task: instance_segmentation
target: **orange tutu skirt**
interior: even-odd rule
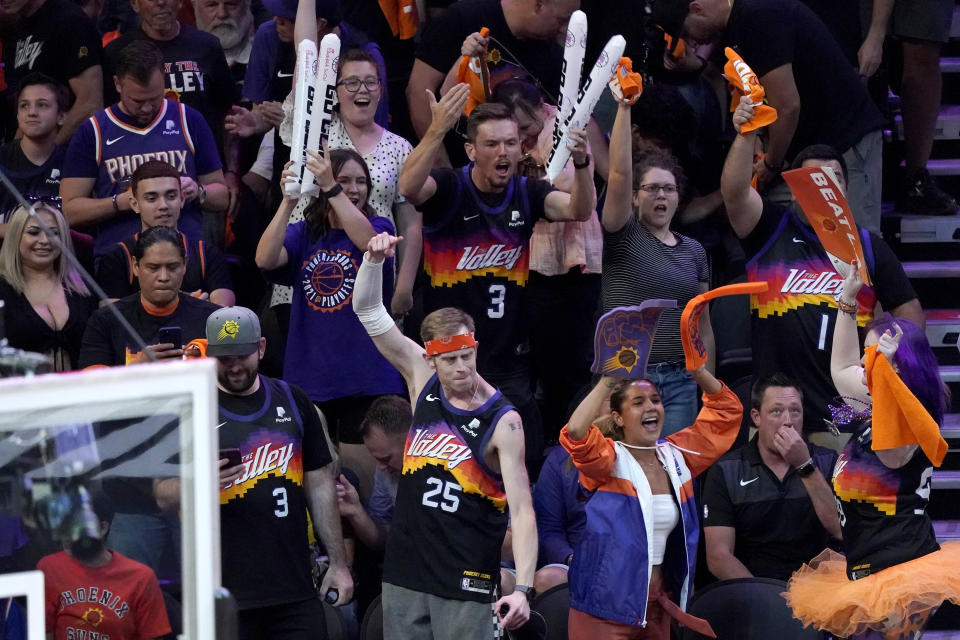
[[[794,616],[804,624],[845,637],[874,631],[891,640],[921,629],[932,611],[947,599],[960,605],[960,541],[943,544],[938,551],[886,569],[858,580],[849,580],[846,574],[846,558],[829,548],[795,572],[788,583],[788,591],[783,594],[793,611]]]

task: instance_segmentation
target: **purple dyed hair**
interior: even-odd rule
[[[895,334],[894,324],[898,324],[904,333],[894,357],[894,363],[899,369],[899,375],[908,388],[919,400],[938,424],[942,424],[943,417],[949,402],[949,391],[939,376],[939,365],[923,330],[910,320],[903,318],[894,318],[888,313],[865,326],[867,331],[875,331],[878,336],[889,330]]]

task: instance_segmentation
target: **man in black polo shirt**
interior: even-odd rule
[[[757,435],[746,445],[725,455],[710,468],[705,481],[702,502],[707,561],[711,573],[720,580],[755,576],[787,580],[794,571],[825,548],[830,538],[840,539],[841,531],[834,497],[828,481],[837,457],[836,451],[806,443],[802,437],[803,413],[802,390],[784,374],[774,374],[759,379],[753,386],[751,416],[758,430]]]

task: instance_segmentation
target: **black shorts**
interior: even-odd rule
[[[360,426],[365,415],[372,403],[381,396],[377,395],[366,395],[337,398],[314,403],[325,416],[330,437],[336,445],[342,443],[351,444],[362,444],[362,439],[360,435]]]
[[[238,616],[238,640],[326,640],[328,636],[323,605],[317,597],[299,602],[240,610]]]

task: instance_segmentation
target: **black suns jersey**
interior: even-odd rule
[[[485,464],[483,453],[501,417],[513,408],[498,390],[484,405],[473,411],[459,410],[447,401],[435,374],[422,391],[417,403],[413,422],[405,444],[403,468],[399,483],[394,519],[387,542],[383,580],[390,584],[451,599],[489,602],[499,575],[500,548],[507,526],[507,500],[501,477]]]

